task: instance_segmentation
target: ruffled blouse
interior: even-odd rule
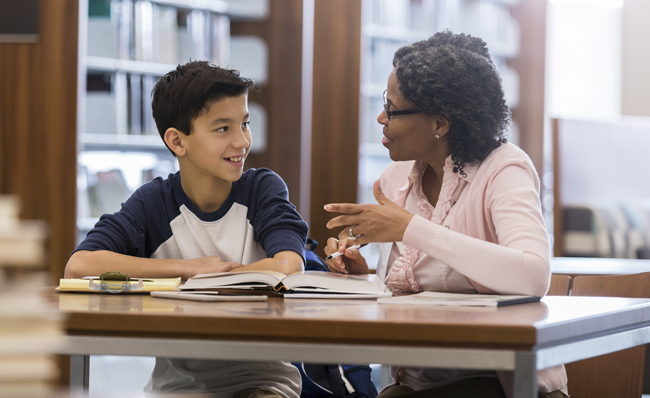
[[[428,221],[441,225],[447,217],[452,207],[456,202],[466,184],[459,173],[453,173],[453,162],[450,155],[446,160],[443,170],[443,179],[438,201],[434,208],[423,191],[422,184],[423,177],[428,165],[423,161],[415,161],[409,177],[411,200],[415,201],[420,216]],[[414,268],[420,256],[420,251],[412,246],[403,244],[401,254],[397,259],[392,261],[386,281],[387,286],[395,293],[414,292],[422,291],[416,280],[414,273]]]

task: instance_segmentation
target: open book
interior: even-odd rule
[[[491,307],[498,307],[517,304],[521,304],[540,301],[540,297],[532,296],[502,295],[465,294],[434,292],[420,292],[422,293],[386,298],[380,298],[377,303],[384,304],[428,305],[445,306],[468,306]]]
[[[201,274],[189,279],[179,290],[215,290],[220,291],[225,290],[230,293],[239,291],[243,294],[258,292],[275,292],[290,298],[295,293],[299,298],[324,297],[330,294],[340,297],[360,298],[380,297],[392,295],[375,275],[350,275],[324,272],[320,271],[307,271],[286,275],[273,271],[245,271],[241,272],[230,272],[210,274]]]

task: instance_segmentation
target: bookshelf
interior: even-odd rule
[[[177,160],[171,155],[160,138],[151,113],[151,92],[157,81],[177,65],[192,60],[207,60],[217,65],[231,65],[231,44],[230,21],[255,21],[266,17],[269,8],[267,0],[228,1],[224,0],[80,0],[79,42],[78,135],[77,218],[78,240],[82,239],[101,214],[115,212],[138,186],[157,176],[165,176],[178,170]]]

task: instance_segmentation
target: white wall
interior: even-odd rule
[[[621,42],[622,8],[610,8],[618,2],[606,1],[577,2],[574,0],[552,0],[547,7],[546,112],[550,117],[564,117],[598,119],[616,117],[621,114]]]
[[[650,116],[650,25],[648,21],[650,14],[650,0],[625,0],[622,18],[622,111],[623,115]]]

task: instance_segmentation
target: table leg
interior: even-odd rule
[[[517,352],[515,359],[514,384],[514,398],[536,398],[538,394],[537,389],[536,353],[532,352]]]
[[[73,394],[87,394],[89,389],[89,375],[90,355],[70,355],[70,389]]]

